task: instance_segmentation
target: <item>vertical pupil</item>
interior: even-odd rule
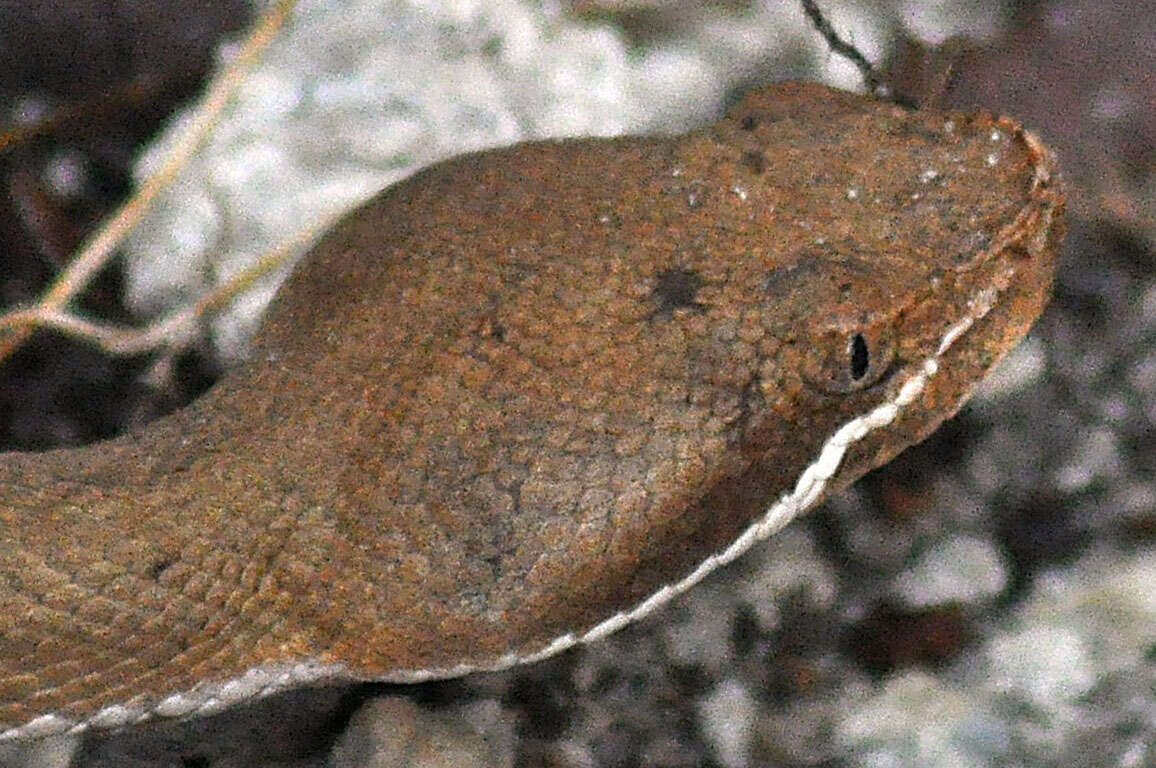
[[[850,344],[851,366],[851,375],[853,380],[859,380],[866,374],[869,366],[869,356],[867,343],[862,334],[856,334],[852,339]]]

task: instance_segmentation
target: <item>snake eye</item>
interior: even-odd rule
[[[832,331],[811,340],[812,348],[805,367],[804,374],[808,381],[824,391],[834,394],[844,394],[864,389],[878,382],[889,368],[894,356],[894,347],[888,329],[862,329],[849,333]]]
[[[856,333],[849,343],[850,351],[850,369],[851,379],[856,382],[862,380],[870,370],[870,366],[872,357],[866,341],[861,333]]]

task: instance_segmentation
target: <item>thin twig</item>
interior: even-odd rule
[[[867,90],[873,97],[888,98],[886,86],[873,65],[854,45],[842,39],[824,15],[814,0],[801,0],[804,12],[815,28],[826,41],[831,50],[851,61],[859,70]]]
[[[317,223],[286,239],[229,279],[216,286],[191,305],[175,310],[142,328],[116,326],[86,319],[70,313],[41,305],[9,312],[2,319],[9,327],[29,328],[44,327],[87,342],[112,355],[134,355],[160,349],[180,346],[191,333],[193,325],[228,308],[234,298],[252,287],[257,281],[273,272],[318,235],[325,223]]]
[[[215,315],[229,307],[235,297],[250,289],[256,282],[278,269],[292,256],[300,251],[327,226],[327,222],[318,222],[296,233],[265,252],[260,258],[208,292],[192,305],[175,311],[142,329],[130,331],[113,340],[106,348],[110,353],[127,355],[136,354],[164,346],[172,346],[188,332],[194,323]]]
[[[212,129],[238,86],[282,26],[294,7],[296,0],[278,0],[261,19],[235,57],[211,85],[191,123],[167,157],[161,169],[145,182],[135,195],[86,242],[68,267],[41,298],[31,313],[19,311],[0,317],[0,338],[0,362],[23,343],[40,321],[30,322],[29,317],[60,320],[62,307],[81,291],[102,267],[127,234],[139,221],[161,191],[167,186]]]

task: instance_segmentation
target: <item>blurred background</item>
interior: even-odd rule
[[[385,754],[366,722],[420,734],[401,765],[462,754],[460,765],[595,766],[1143,766],[1156,764],[1156,309],[1156,3],[1078,0],[890,2],[820,2],[837,31],[877,64],[897,92],[927,108],[986,108],[1015,116],[1057,149],[1070,189],[1070,223],[1053,304],[1031,335],[961,414],[931,438],[646,621],[600,644],[521,670],[419,687],[360,686],[283,696],[214,718],[86,739],[75,756],[77,766],[350,765],[351,743]],[[458,152],[551,136],[683,131],[712,120],[747,87],[799,76],[859,89],[859,75],[813,32],[797,3],[781,0],[556,0],[349,0],[302,3],[187,171],[77,305],[83,315],[135,326],[194,299],[306,224],[320,223],[417,168]],[[158,164],[187,108],[260,10],[241,0],[0,0],[0,306],[33,303],[88,233]],[[112,359],[81,342],[40,331],[0,366],[0,446],[30,450],[95,441],[181,406],[239,360],[272,284],[203,327],[186,348]],[[46,766],[61,758],[0,753],[0,760]]]

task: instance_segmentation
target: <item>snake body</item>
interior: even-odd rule
[[[351,213],[322,239],[282,290],[256,343],[253,363],[174,416],[105,443],[77,449],[0,456],[0,737],[17,738],[203,712],[285,686],[335,677],[408,681],[509,666],[603,635],[651,610],[817,501],[922,438],[956,410],[978,380],[1028,329],[1050,292],[1063,201],[1047,150],[1011,120],[990,115],[917,112],[808,84],[788,83],[753,92],[720,123],[681,138],[549,141],[461,157],[429,168]]]

